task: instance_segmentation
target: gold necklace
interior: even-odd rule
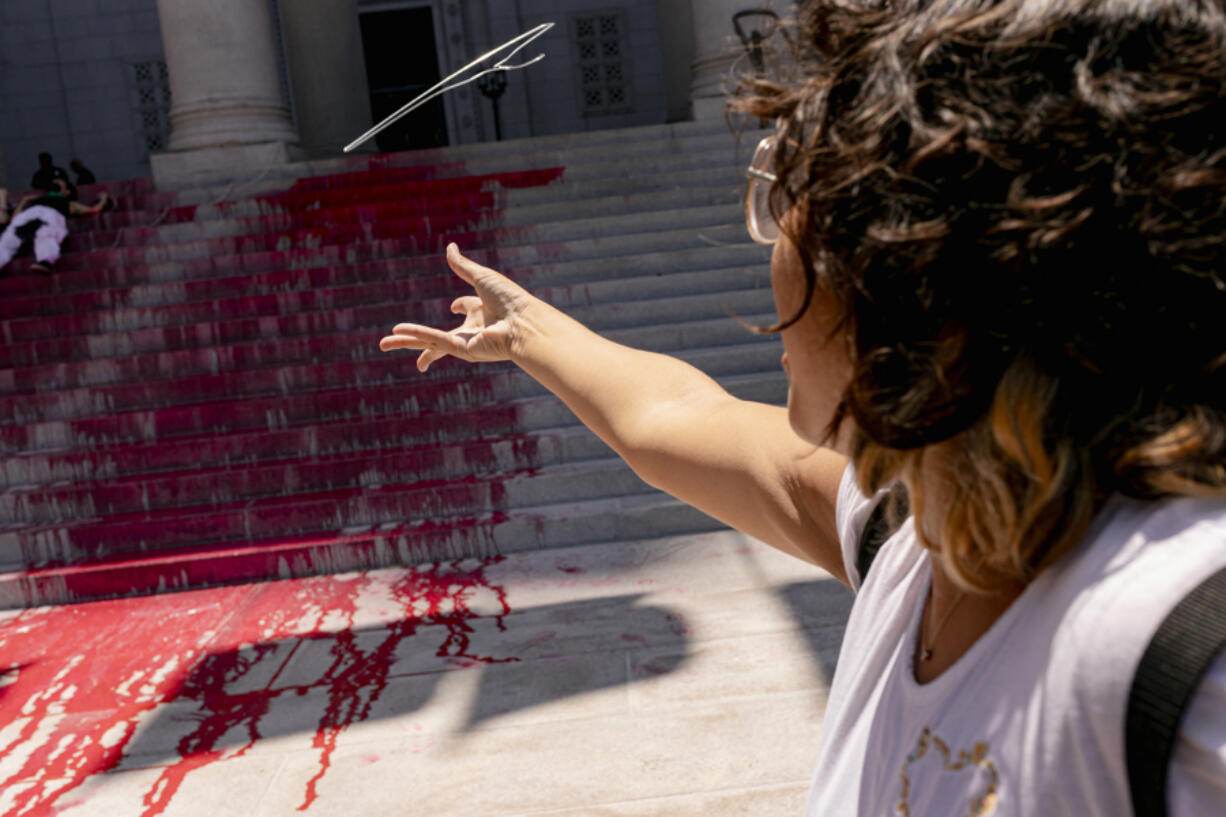
[[[926,614],[921,624],[921,647],[920,660],[925,661],[932,660],[933,654],[932,645],[939,636],[955,610],[965,595],[964,591],[959,591],[953,602],[947,608],[930,640],[925,643],[924,632],[928,616]],[[931,602],[935,597],[931,585],[929,591],[929,604],[926,613],[931,613]]]

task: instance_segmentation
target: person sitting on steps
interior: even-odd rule
[[[38,167],[32,176],[30,186],[38,190],[49,191],[53,188],[55,179],[70,181],[68,173],[62,168],[55,165],[51,154],[43,152],[38,155]]]
[[[70,187],[64,179],[55,178],[52,183],[52,189],[42,196],[34,194],[24,197],[0,237],[0,269],[6,266],[26,241],[32,241],[36,260],[30,269],[48,275],[60,257],[61,244],[68,234],[66,218],[72,215],[85,215],[99,213],[106,209],[111,199],[105,191],[101,192],[98,200],[91,207],[70,200]],[[7,191],[5,191],[5,204],[7,204]]]
[[[84,165],[81,159],[77,158],[73,158],[70,162],[70,168],[76,175],[76,183],[80,185],[96,184],[96,176],[89,168]]]

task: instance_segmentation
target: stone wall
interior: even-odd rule
[[[136,65],[153,66],[149,87],[157,87],[157,64],[162,60],[162,43],[155,0],[25,0],[0,3],[0,143],[7,186],[24,189],[36,167],[38,152],[52,152],[58,165],[66,168],[73,155],[80,157],[102,180],[148,175],[148,147],[143,131]]]
[[[170,102],[156,0],[23,0],[0,3],[0,182],[18,190],[29,183],[39,151],[50,151],[62,168],[76,155],[103,180],[150,175],[149,154],[165,150]],[[442,67],[446,74],[492,47],[542,22],[556,22],[555,28],[524,51],[530,56],[543,51],[547,59],[522,72],[512,72],[500,105],[503,139],[659,123],[679,118],[670,107],[666,63],[663,49],[659,0],[430,0],[436,18]],[[471,86],[449,96],[447,105],[453,144],[494,139],[491,104]],[[596,21],[597,36],[584,39],[578,28],[581,20]],[[615,20],[616,33],[598,34],[601,19]],[[584,44],[600,48],[600,59],[584,59]],[[604,54],[616,42],[617,55]],[[583,84],[585,66],[591,83]],[[379,9],[396,5],[379,1]],[[602,93],[601,104],[589,104]]]
[[[557,26],[527,49],[525,54],[546,53],[546,60],[520,74],[511,74],[507,93],[502,102],[503,138],[551,134],[660,123],[668,120],[668,105],[657,0],[487,0],[485,9],[470,3],[469,14],[488,12],[488,41],[494,45],[543,22],[555,22]],[[619,28],[618,37],[625,47],[619,58],[626,72],[622,86],[627,94],[624,104],[600,105],[586,111],[582,69],[587,65],[603,68],[609,61],[597,66],[582,58],[582,42],[576,30],[577,21],[616,17]],[[478,109],[485,133],[489,131],[490,104],[481,98]],[[483,25],[474,21],[473,30],[483,31]],[[613,38],[596,38],[605,44]]]

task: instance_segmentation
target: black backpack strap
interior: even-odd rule
[[[1163,621],[1147,647],[1134,676],[1128,700],[1125,728],[1125,744],[1128,775],[1135,817],[1165,817],[1167,810],[1166,794],[1168,771],[1181,718],[1201,679],[1226,642],[1226,572],[1226,567],[1214,574],[1184,597]]]
[[[862,531],[858,545],[856,565],[862,587],[881,545],[897,530],[897,525],[891,524],[892,520],[906,518],[909,508],[909,499],[904,485],[900,482],[881,498],[871,513]]]

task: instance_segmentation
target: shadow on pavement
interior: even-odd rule
[[[782,587],[779,592],[786,601],[800,631],[806,639],[813,657],[821,668],[827,680],[833,678],[846,623],[855,596],[845,585],[831,578],[819,580],[789,584]]]
[[[472,728],[483,720],[633,681],[623,653],[629,648],[667,646],[677,654],[652,660],[647,676],[669,673],[683,662],[688,639],[677,615],[665,607],[640,605],[641,594],[516,609],[503,617],[471,615],[442,627],[431,621],[407,619],[378,626],[264,642],[209,654],[190,671],[176,695],[152,713],[152,720],[135,734],[125,749],[126,765],[163,765],[166,761],[212,753],[220,757],[254,748],[257,742],[293,734],[310,734],[315,747],[326,751],[351,724],[410,715],[430,703],[445,673],[462,671],[483,673],[464,728]]]

